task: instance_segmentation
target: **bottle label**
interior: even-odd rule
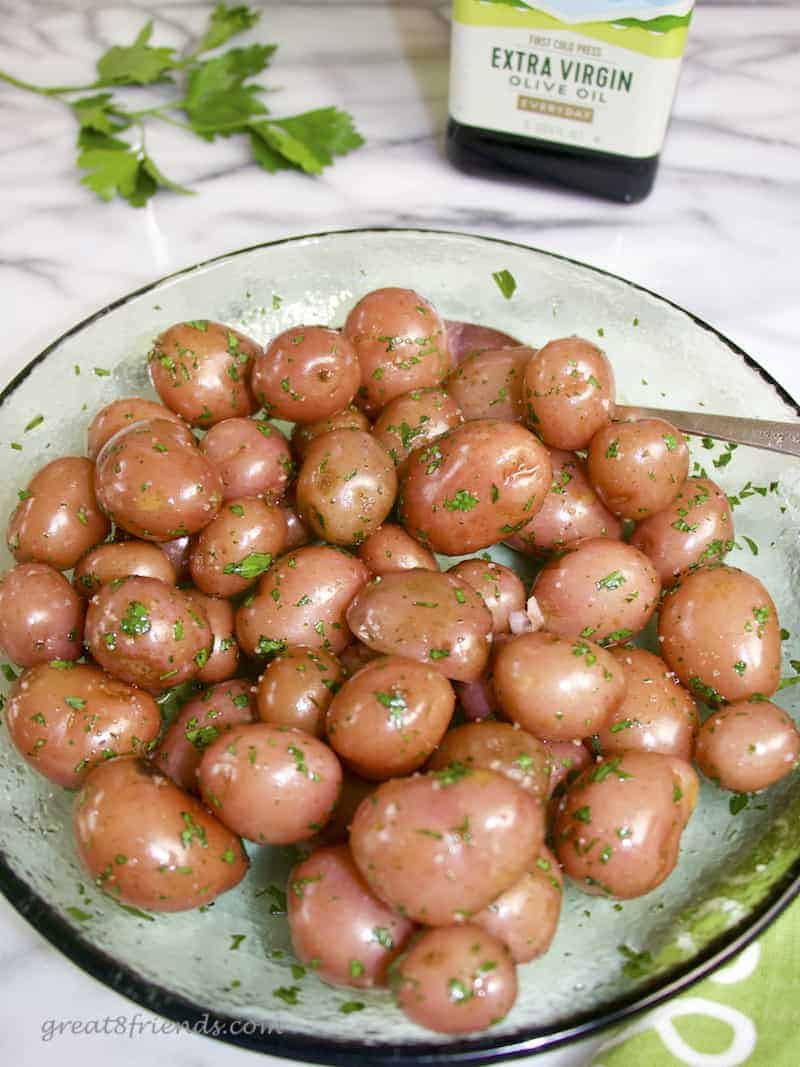
[[[669,4],[653,0],[539,0],[536,6],[519,0],[454,0],[450,90],[450,112],[454,119],[465,125],[636,158],[655,156],[661,151],[675,92],[694,0]]]

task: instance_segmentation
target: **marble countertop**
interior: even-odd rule
[[[673,120],[654,193],[641,205],[625,207],[513,180],[483,180],[455,172],[444,158],[450,4],[436,0],[295,0],[264,5],[263,29],[280,47],[270,79],[284,87],[280,104],[289,112],[332,103],[351,111],[368,143],[315,180],[288,171],[271,177],[249,163],[241,146],[223,141],[208,150],[180,130],[154,130],[149,146],[166,173],[195,187],[197,196],[159,195],[140,211],[119,202],[104,205],[78,183],[73,163],[74,121],[55,103],[0,86],[0,271],[4,332],[0,376],[5,381],[44,345],[93,310],[160,275],[226,251],[287,235],[360,226],[420,226],[506,237],[590,262],[656,290],[714,324],[753,355],[795,396],[800,396],[800,317],[798,309],[800,198],[800,124],[794,102],[800,89],[800,9],[793,3],[700,3],[694,20]],[[137,1065],[150,1057],[187,1067],[238,1067],[270,1060],[195,1036],[67,1036],[41,1041],[44,1019],[113,1017],[138,1010],[66,962],[0,899],[0,1063]],[[201,26],[211,6],[189,0],[114,2],[110,0],[0,0],[0,69],[46,84],[82,81],[102,47],[131,38],[149,16],[166,42],[180,45]],[[579,1046],[535,1059],[537,1067],[571,1067],[585,1061],[589,1048]]]

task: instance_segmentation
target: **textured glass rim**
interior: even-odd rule
[[[541,1052],[594,1035],[680,993],[737,954],[763,932],[800,893],[800,856],[753,913],[718,937],[687,964],[674,966],[665,978],[656,979],[647,990],[614,1000],[603,1011],[581,1013],[568,1026],[527,1027],[503,1038],[482,1037],[443,1044],[413,1043],[404,1048],[389,1044],[367,1044],[352,1040],[321,1039],[284,1031],[264,1035],[230,1032],[240,1018],[205,1008],[146,979],[81,936],[58,913],[14,872],[0,851],[0,890],[15,910],[69,960],[113,990],[145,1008],[188,1027],[200,1023],[215,1039],[259,1052],[307,1062],[354,1067],[411,1067],[415,1065],[486,1064]],[[61,343],[119,307],[160,286],[204,268],[257,250],[316,239],[347,235],[414,234],[462,239],[530,251],[616,280],[684,313],[694,324],[711,333],[776,391],[779,397],[800,416],[800,405],[759,363],[711,325],[674,302],[619,275],[561,255],[518,242],[458,232],[419,228],[367,227],[299,235],[261,243],[211,258],[170,274],[129,293],[77,323],[37,354],[0,392],[0,406],[5,404],[28,375]]]

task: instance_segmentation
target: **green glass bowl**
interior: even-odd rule
[[[149,1009],[190,1025],[204,1017],[224,1040],[290,1058],[334,1064],[482,1063],[529,1053],[596,1031],[681,990],[739,950],[774,918],[800,889],[800,777],[791,776],[733,817],[728,796],[705,781],[673,875],[649,896],[620,905],[567,888],[559,931],[547,956],[520,968],[520,996],[510,1015],[488,1032],[458,1041],[423,1031],[405,1020],[386,992],[355,994],[325,986],[311,974],[295,978],[279,892],[293,858],[289,850],[252,847],[253,868],[243,884],[203,912],[152,916],[127,911],[87,881],[77,862],[69,827],[72,796],[39,777],[16,755],[4,729],[0,734],[0,887],[14,906],[61,951],[101,981]],[[621,401],[783,419],[800,414],[797,406],[753,360],[706,324],[649,291],[585,265],[511,243],[457,234],[401,230],[363,230],[302,237],[263,245],[204,263],[135,292],[86,320],[37,355],[0,397],[0,449],[12,474],[1,487],[0,513],[8,514],[33,471],[59,454],[83,452],[86,422],[99,407],[126,394],[152,395],[144,359],[154,335],[175,321],[204,317],[224,320],[265,341],[281,329],[300,323],[341,323],[355,298],[385,284],[416,287],[448,317],[486,323],[535,344],[573,332],[598,341],[613,359]],[[728,464],[715,469],[714,456],[696,440],[693,457],[731,494],[740,494],[734,517],[740,544],[730,559],[764,580],[778,603],[784,628],[800,632],[800,602],[793,590],[799,568],[800,463],[786,457],[739,447]],[[513,298],[506,301],[491,277],[498,270],[509,270],[518,284]],[[797,716],[800,686],[779,693],[780,704]],[[355,998],[365,1006],[355,1014],[340,1009]],[[519,563],[507,549],[497,549],[498,559]],[[45,421],[26,434],[24,427],[39,414]]]

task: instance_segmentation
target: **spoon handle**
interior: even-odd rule
[[[670,410],[645,407],[616,405],[616,417],[624,419],[661,418],[670,422],[684,433],[728,441],[790,455],[800,458],[800,422],[787,422],[694,412]]]

